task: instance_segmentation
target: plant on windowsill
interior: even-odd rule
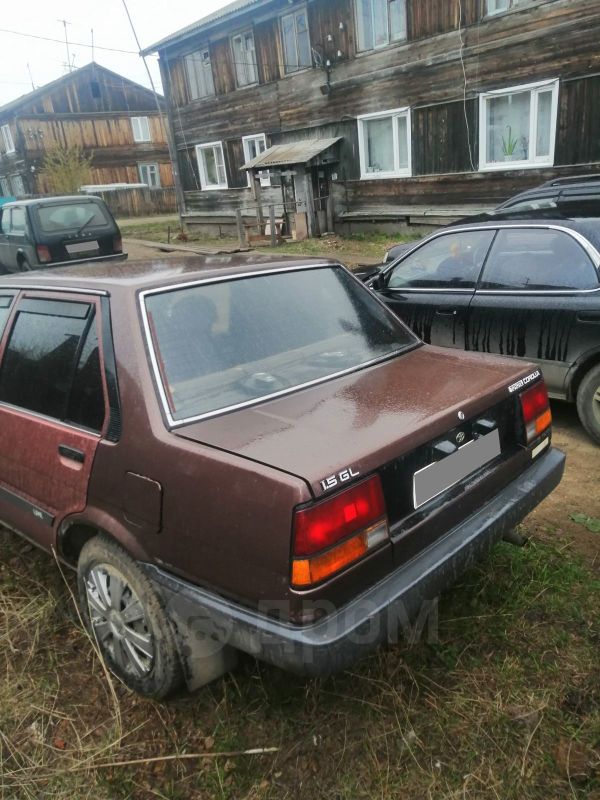
[[[512,128],[509,124],[506,128],[508,133],[506,138],[502,136],[502,150],[505,161],[511,161],[519,157],[515,152],[518,144],[518,140],[512,136]]]

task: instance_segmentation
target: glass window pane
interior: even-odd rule
[[[454,288],[469,289],[474,288],[486,255],[494,235],[493,231],[471,231],[444,235],[426,243],[399,263],[392,273],[388,283],[389,288]]]
[[[208,185],[213,185],[218,184],[217,163],[216,165],[215,150],[212,148],[206,148],[201,151],[204,162],[205,174]]]
[[[549,156],[551,141],[550,143],[552,114],[552,91],[544,91],[539,93],[537,97],[538,107],[536,145],[536,152],[536,157]]]
[[[298,56],[298,62],[300,67],[310,67],[312,64],[312,58],[308,26],[306,13],[303,11],[297,13],[296,18]]]
[[[86,317],[90,311],[90,305],[32,299],[22,302],[22,309],[18,314],[10,336],[0,373],[0,400],[36,412],[59,419],[64,419],[67,406],[67,401],[75,366],[80,340],[86,326]],[[60,314],[63,308],[68,315]]]
[[[382,46],[389,43],[388,20],[388,0],[372,0],[373,10],[374,43],[374,47]]]
[[[397,117],[398,135],[399,161],[399,169],[408,169],[409,165],[408,150],[408,121],[406,116]]]
[[[95,322],[92,322],[79,358],[72,384],[66,416],[66,420],[96,431],[100,431],[103,425],[105,410],[98,337]]]
[[[391,117],[364,121],[366,161],[366,172],[391,172],[395,171],[393,132],[393,121]]]
[[[327,268],[245,278],[217,284],[192,287],[148,297],[146,303],[164,371],[175,419],[182,419],[260,398],[276,392],[293,388],[398,352],[415,341],[413,335],[367,291],[341,268]]]
[[[96,202],[84,200],[80,202],[74,201],[33,208],[33,212],[37,217],[38,223],[44,232],[52,232],[67,229],[71,230],[78,229],[85,224],[85,229],[107,227],[111,224],[102,206]]]
[[[404,40],[407,36],[406,25],[406,0],[390,0],[389,4],[390,26],[390,37],[392,41]]]
[[[357,18],[359,46],[359,50],[366,50],[373,49],[374,45],[373,22],[373,4],[374,0],[357,0]]]
[[[584,249],[569,235],[559,231],[527,229],[522,230],[501,230],[495,241],[484,271],[482,288],[493,289],[547,289],[551,290],[564,289],[589,289],[598,287],[598,278],[594,267]]]
[[[529,91],[487,98],[487,114],[486,118],[487,132],[487,163],[495,162],[525,160],[529,159],[529,140],[531,95]]]
[[[284,47],[285,63],[285,71],[290,72],[298,69],[298,56],[296,46],[295,25],[294,14],[283,17],[282,22]]]

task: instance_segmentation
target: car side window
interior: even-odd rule
[[[24,208],[13,208],[11,211],[10,233],[18,235],[24,235],[26,230],[26,214]]]
[[[582,246],[571,236],[565,232],[548,229],[533,229],[522,228],[500,230],[488,258],[482,278],[481,289],[494,290],[577,290],[598,288],[598,275],[594,265]]]
[[[474,289],[494,234],[494,230],[479,230],[444,234],[424,244],[401,261],[392,271],[387,284],[387,288],[443,288]]]
[[[80,302],[29,298],[21,301],[9,338],[0,370],[0,401],[63,421],[69,421],[97,430],[101,428],[104,416],[104,404],[93,305]],[[99,392],[100,397],[91,397],[94,391]]]
[[[8,295],[0,296],[0,338],[1,338],[7,321],[10,313],[12,302],[15,296]]]

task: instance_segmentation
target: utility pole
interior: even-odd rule
[[[70,54],[68,38],[67,31],[67,25],[71,23],[64,19],[57,20],[62,23],[64,27],[65,41],[67,57],[68,72],[72,71]]]
[[[27,63],[27,67],[31,83],[32,89],[33,90],[35,91],[36,88],[34,82],[31,69],[29,63]]]
[[[95,63],[94,50],[94,30],[95,29],[91,28],[91,47],[92,63]]]

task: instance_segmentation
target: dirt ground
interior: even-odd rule
[[[588,517],[600,518],[600,447],[592,442],[580,425],[574,405],[554,400],[552,407],[554,422],[554,433],[553,444],[568,454],[564,478],[557,490],[546,499],[529,517],[526,522],[529,529],[541,538],[555,540],[558,535],[568,541],[585,559],[589,565],[600,571],[600,533],[590,531],[583,525],[572,520],[572,515],[584,514]]]

